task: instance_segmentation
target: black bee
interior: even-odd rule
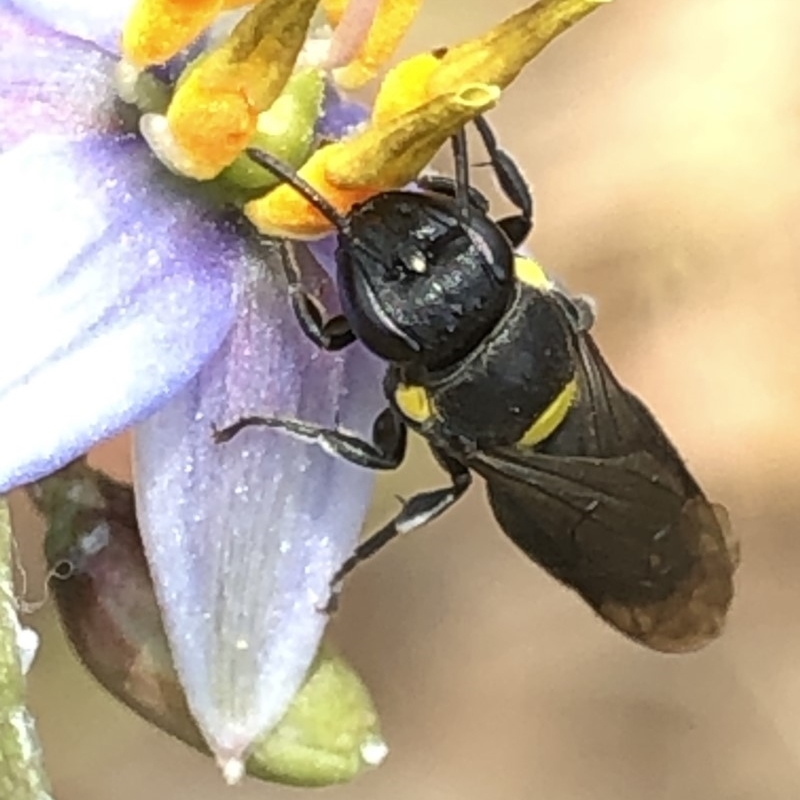
[[[453,138],[457,179],[431,178],[421,181],[422,192],[386,191],[340,215],[317,191],[267,152],[248,151],[253,160],[280,176],[322,212],[338,229],[337,280],[343,314],[330,318],[301,286],[298,269],[287,259],[287,275],[296,316],[305,333],[320,347],[336,351],[357,340],[387,363],[385,391],[389,406],[376,419],[371,443],[343,430],[327,429],[295,419],[249,417],[216,434],[226,441],[247,425],[276,427],[368,469],[395,469],[404,459],[407,427],[424,436],[451,485],[411,496],[398,515],[359,546],[337,574],[337,581],[391,539],[433,520],[465,493],[475,472],[485,480],[492,509],[501,528],[528,556],[581,595],[601,617],[627,635],[653,649],[671,652],[694,650],[719,634],[732,598],[737,551],[729,538],[725,511],[707,499],[648,408],[616,380],[589,332],[595,316],[591,304],[554,284],[536,262],[515,252],[531,229],[533,204],[529,188],[511,157],[499,148],[485,119],[476,122],[501,188],[520,213],[494,222],[488,215],[488,200],[469,184],[464,131]]]

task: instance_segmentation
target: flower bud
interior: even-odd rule
[[[88,670],[108,691],[149,722],[205,753],[209,751],[190,713],[171,657],[138,532],[131,489],[89,468],[84,462],[74,462],[62,471],[29,487],[29,493],[48,523],[47,554],[52,571],[51,588],[63,626],[74,649]],[[376,713],[367,689],[349,665],[328,645],[324,643],[302,686],[281,722],[267,735],[255,743],[246,762],[246,773],[261,779],[306,786],[319,786],[348,781],[365,769],[382,761],[387,749],[381,738]]]

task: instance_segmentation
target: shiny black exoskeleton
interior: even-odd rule
[[[338,350],[357,339],[388,363],[385,386],[389,406],[376,420],[371,443],[342,430],[325,429],[299,420],[256,417],[244,419],[216,435],[223,441],[253,424],[278,428],[362,466],[375,469],[394,469],[404,458],[408,426],[421,434],[451,479],[450,486],[414,495],[386,526],[362,543],[337,574],[338,580],[386,542],[437,517],[466,491],[474,471],[485,479],[493,512],[503,530],[527,555],[580,594],[606,621],[645,645],[664,651],[695,650],[719,633],[732,597],[737,551],[729,539],[723,508],[710,504],[648,409],[614,378],[590,334],[593,316],[592,304],[557,287],[534,261],[514,253],[531,229],[532,201],[528,186],[511,158],[499,148],[486,121],[475,121],[501,187],[521,213],[495,222],[488,215],[488,201],[469,184],[464,133],[453,138],[457,179],[423,178],[421,192],[392,191],[379,194],[342,216],[311,187],[271,155],[251,150],[251,157],[293,185],[338,228],[337,278],[343,314],[327,319],[315,299],[304,290],[290,258],[286,263],[291,296],[299,323],[319,347]]]

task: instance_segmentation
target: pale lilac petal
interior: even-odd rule
[[[369,119],[369,110],[362,104],[348,99],[342,95],[331,85],[327,83],[323,105],[322,113],[316,124],[316,135],[323,140],[339,140],[352,134]]]
[[[335,262],[335,255],[338,244],[338,235],[334,234],[315,240],[309,241],[306,246],[318,263],[328,270],[328,274],[334,277],[336,273]]]
[[[76,136],[88,131],[117,130],[121,122],[114,108],[114,95],[111,80],[114,60],[94,46],[53,32],[45,26],[26,17],[0,0],[0,151],[5,150],[34,133],[46,134],[53,133]]]
[[[94,442],[112,435],[153,411],[190,379],[217,348],[231,327],[235,311],[233,280],[235,267],[244,257],[244,240],[228,225],[203,212],[200,203],[182,193],[146,148],[135,139],[89,138],[76,142],[36,137],[0,156],[0,211],[3,257],[0,272],[0,339],[3,354],[0,365],[0,491],[48,473],[87,450]]]
[[[266,242],[261,267],[250,276],[234,330],[215,357],[180,395],[135,430],[135,467],[138,515],[173,654],[194,715],[221,764],[232,767],[255,736],[274,725],[285,711],[313,657],[327,618],[319,609],[326,604],[332,574],[355,545],[371,492],[373,474],[277,432],[254,428],[244,431],[226,445],[213,443],[212,426],[226,426],[244,415],[274,413],[328,425],[337,422],[366,436],[384,401],[380,390],[382,366],[357,344],[339,355],[320,352],[303,336],[291,311],[279,263],[278,244]]]
[[[111,53],[119,53],[120,33],[133,5],[133,0],[43,0],[16,0],[12,3],[7,0],[0,0],[0,6],[15,6],[25,14],[52,29],[99,45]]]

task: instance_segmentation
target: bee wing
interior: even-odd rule
[[[651,413],[616,381],[589,335],[577,336],[579,399],[562,425],[540,449],[506,448],[474,454],[469,464],[486,478],[494,514],[509,537],[531,558],[577,592],[608,622],[643,645],[662,651],[680,652],[699,648],[720,633],[733,593],[732,577],[738,558],[737,548],[731,543],[725,510],[708,502]]]
[[[536,450],[549,454],[569,456],[595,456],[603,459],[643,452],[658,454],[661,461],[671,461],[674,472],[685,485],[699,492],[699,487],[686,469],[680,456],[648,408],[616,379],[592,337],[587,333],[581,332],[574,335],[578,395],[569,414],[555,434]]]

